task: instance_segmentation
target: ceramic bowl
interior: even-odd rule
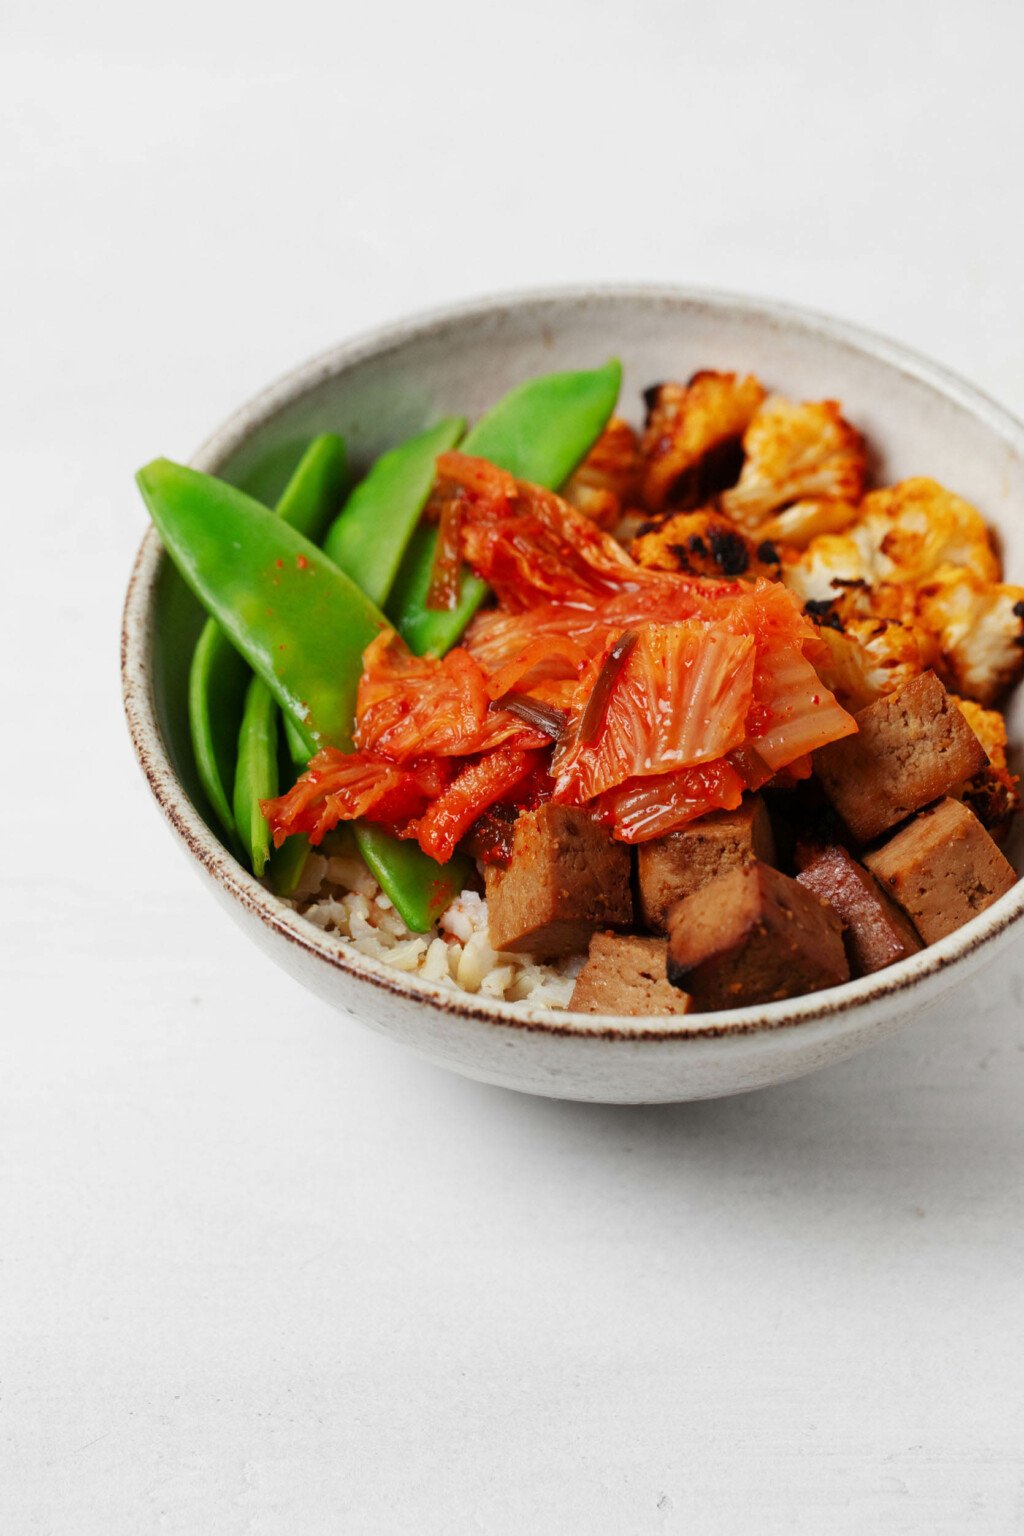
[[[701,367],[751,370],[779,391],[801,398],[837,397],[874,448],[879,483],[921,473],[934,476],[980,506],[1002,540],[1008,572],[1024,576],[1024,427],[974,389],[906,350],[842,323],[772,303],[685,290],[619,287],[525,294],[488,300],[410,320],[336,347],[285,377],[241,409],[205,443],[192,462],[269,499],[277,493],[303,442],[325,428],[343,433],[357,470],[386,448],[446,412],[475,417],[514,383],[545,370],[594,366],[614,354],[625,363],[624,407],[639,406],[639,391],[655,380],[686,377]],[[203,616],[150,531],[135,563],[123,617],[123,689],[132,742],[156,801],[209,889],[268,955],[320,998],[441,1064],[474,1078],[547,1096],[613,1102],[675,1101],[730,1094],[786,1080],[847,1056],[879,1039],[991,961],[1019,927],[1024,907],[1024,882],[951,937],[882,973],[792,1001],[680,1019],[583,1018],[456,993],[346,950],[266,891],[221,844],[192,767],[186,712],[187,664]],[[1023,689],[1010,715],[1013,739],[1024,740]],[[1009,852],[1022,868],[1020,844]]]

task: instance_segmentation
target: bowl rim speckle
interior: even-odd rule
[[[124,606],[121,635],[121,672],[123,703],[134,751],[159,808],[185,847],[220,888],[278,935],[327,965],[374,986],[473,1023],[582,1039],[677,1042],[740,1037],[842,1018],[887,1000],[910,1008],[944,992],[982,949],[991,950],[1024,915],[1024,879],[990,908],[950,936],[883,972],[798,998],[753,1007],[661,1019],[579,1015],[463,993],[398,970],[361,953],[299,915],[245,870],[207,825],[178,780],[160,733],[150,672],[154,595],[166,555],[153,528],[145,534],[133,565]],[[660,284],[602,284],[547,287],[487,295],[423,312],[374,329],[333,346],[296,367],[242,405],[202,444],[190,463],[213,473],[280,411],[328,377],[450,327],[506,311],[535,306],[635,301],[743,314],[767,327],[801,331],[880,361],[970,412],[1024,459],[1024,424],[974,386],[913,350],[859,326],[794,305],[720,290]]]

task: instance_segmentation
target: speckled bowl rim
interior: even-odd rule
[[[121,640],[121,671],[124,708],[135,753],[160,809],[186,849],[227,894],[276,933],[327,965],[396,995],[481,1024],[580,1038],[674,1041],[723,1039],[829,1021],[852,1023],[850,1015],[889,1002],[894,1012],[908,1012],[950,989],[977,964],[981,950],[993,951],[1024,914],[1024,881],[953,935],[883,972],[805,997],[760,1006],[659,1020],[611,1016],[579,1016],[461,993],[400,971],[344,945],[302,918],[245,870],[212,833],[183,790],[170,761],[159,730],[149,669],[155,592],[165,554],[153,529],[145,535],[133,566],[124,607]],[[240,408],[201,446],[191,463],[213,473],[276,414],[327,378],[448,328],[534,305],[635,300],[738,314],[774,329],[797,330],[875,359],[966,409],[1024,458],[1024,425],[984,394],[943,367],[897,343],[855,325],[796,306],[717,290],[650,284],[549,287],[492,295],[428,311],[368,332],[326,350],[286,374]]]

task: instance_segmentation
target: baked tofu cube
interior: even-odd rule
[[[495,950],[530,954],[549,959],[585,951],[592,933],[601,928],[629,928],[633,917],[630,878],[630,856],[625,844],[615,842],[583,809],[547,804],[516,818],[510,861],[506,868],[487,866],[485,876],[490,941]]]
[[[577,1012],[651,1017],[686,1014],[691,1004],[688,995],[670,984],[666,975],[667,940],[598,932],[591,939],[588,960],[579,975],[568,1007]]]
[[[749,797],[738,810],[715,812],[663,838],[640,844],[637,851],[639,897],[643,924],[653,932],[666,933],[669,912],[675,902],[697,890],[727,870],[758,859],[771,865],[776,857],[770,817],[760,796]]]
[[[991,905],[1015,885],[1017,874],[974,814],[963,803],[948,798],[918,816],[880,848],[864,859],[870,870],[910,917],[924,941],[930,945],[951,933]]]
[[[875,878],[842,847],[832,846],[814,853],[797,877],[798,882],[828,903],[841,919],[845,927],[844,940],[851,968],[857,974],[871,974],[921,950],[921,943],[911,923],[901,910],[884,892]]]
[[[899,689],[861,710],[856,716],[859,733],[826,746],[815,754],[815,767],[823,788],[855,838],[867,843],[918,810],[945,795],[986,766],[988,757],[964,716],[933,672],[916,676]]]
[[[791,997],[836,985],[850,978],[840,918],[813,893],[794,880],[759,861],[727,872],[676,904],[669,916],[668,980],[690,993],[694,1011],[734,1008]]]

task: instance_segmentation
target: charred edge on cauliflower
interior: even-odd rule
[[[758,547],[727,519],[713,510],[705,508],[695,512],[673,514],[659,523],[650,524],[631,544],[630,553],[639,564],[648,568],[674,571],[696,576],[736,578],[778,577],[778,553],[774,546],[763,541]]]
[[[694,374],[686,385],[670,382],[661,383],[643,392],[648,411],[641,446],[643,501],[654,513],[669,508],[687,510],[704,504],[738,481],[743,465],[742,437],[766,394],[756,377],[704,371]]]
[[[836,609],[837,599],[810,599],[804,605],[805,611],[819,627],[829,627],[839,632],[843,630],[842,620]]]

